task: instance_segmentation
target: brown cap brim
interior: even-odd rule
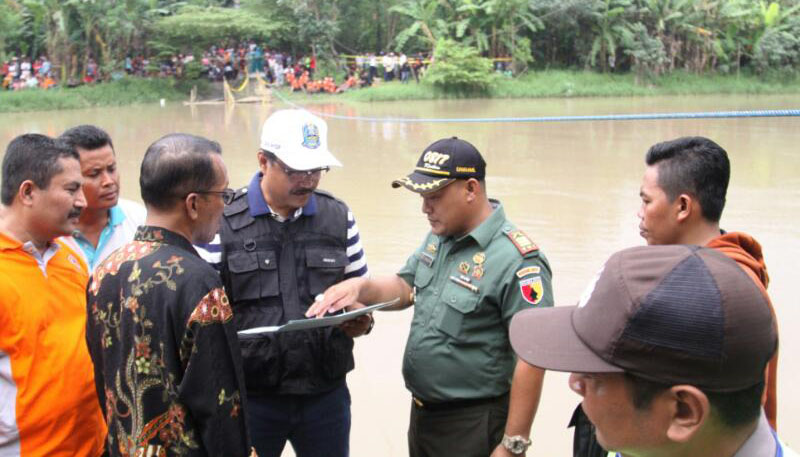
[[[568,307],[542,308],[524,310],[514,315],[510,327],[510,340],[514,350],[520,358],[532,365],[549,370],[569,372],[590,373],[605,373],[624,372],[624,370],[603,360],[584,344],[575,332],[572,323],[572,312],[578,307]]]
[[[435,191],[453,182],[456,179],[446,177],[432,176],[416,172],[415,172],[393,181],[391,184],[394,189],[402,186],[413,192],[420,193],[426,193]]]

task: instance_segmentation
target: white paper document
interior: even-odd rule
[[[266,334],[277,333],[338,325],[344,322],[358,317],[385,307],[393,305],[399,302],[399,298],[390,301],[376,304],[355,310],[339,314],[324,317],[292,320],[285,324],[280,326],[273,326],[257,327],[244,330],[237,332],[239,339],[244,339],[257,338]]]

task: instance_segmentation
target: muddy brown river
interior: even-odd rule
[[[791,264],[800,257],[800,125],[799,118],[743,118],[739,119],[591,122],[458,124],[408,124],[329,119],[330,148],[345,166],[326,175],[320,186],[346,201],[355,213],[372,275],[391,274],[400,268],[428,230],[418,195],[389,187],[391,180],[410,171],[423,148],[438,138],[455,135],[473,142],[487,159],[487,184],[490,196],[503,201],[507,215],[535,241],[548,256],[554,272],[554,289],[557,305],[575,305],[584,287],[609,255],[622,248],[644,244],[638,233],[639,186],[644,168],[643,155],[652,143],[687,135],[709,136],[727,149],[733,166],[727,205],[721,221],[724,229],[749,232],[762,243],[771,278],[769,291],[778,313],[782,347],[778,379],[779,433],[792,448],[800,451],[800,392],[791,387],[800,376],[800,359],[793,352],[800,349],[800,300],[795,289],[798,273]],[[260,126],[272,110],[286,106],[277,101],[274,105],[204,106],[193,108],[175,104],[0,115],[0,155],[13,137],[30,131],[58,136],[64,129],[84,122],[99,125],[112,135],[120,164],[123,197],[140,201],[137,170],[146,147],[161,135],[180,131],[206,136],[221,143],[232,186],[245,185],[256,170],[256,155]],[[312,110],[355,116],[428,118],[542,116],[800,108],[800,96],[720,96],[399,102],[348,105],[338,104],[312,106]],[[410,400],[400,373],[402,354],[412,313],[379,313],[373,334],[356,340],[356,369],[347,377],[352,394],[351,455],[356,456],[407,456],[406,435]],[[568,389],[565,374],[547,373],[542,401],[533,427],[531,457],[571,456],[571,432],[565,428],[579,397]]]

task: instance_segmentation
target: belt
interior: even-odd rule
[[[444,411],[491,404],[499,402],[508,399],[509,394],[507,393],[500,396],[483,398],[467,399],[463,399],[441,402],[435,402],[421,399],[415,396],[412,396],[413,403],[417,409],[428,411]]]

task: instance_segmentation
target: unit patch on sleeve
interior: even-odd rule
[[[527,235],[520,230],[513,230],[505,233],[523,256],[538,250],[538,246],[529,239]]]
[[[517,278],[522,278],[527,275],[539,273],[541,270],[541,268],[537,266],[531,266],[520,269],[516,273]]]
[[[544,294],[543,286],[541,276],[537,276],[529,278],[521,279],[519,282],[520,291],[524,299],[529,303],[533,305],[536,305],[540,303]]]

